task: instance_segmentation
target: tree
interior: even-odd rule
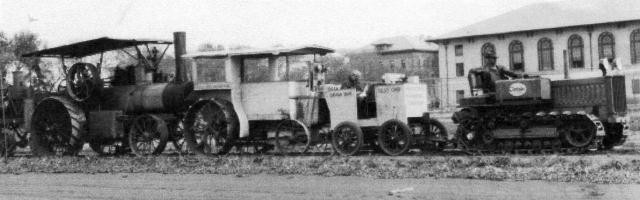
[[[22,55],[30,52],[37,51],[41,43],[40,39],[38,38],[37,34],[28,31],[24,31],[19,33],[15,34],[11,42],[10,48],[16,58],[21,62],[27,66],[33,66],[39,62],[39,58],[23,58]]]
[[[0,67],[3,67],[15,59],[14,55],[11,51],[11,43],[10,39],[7,38],[5,33],[1,31],[0,32]]]

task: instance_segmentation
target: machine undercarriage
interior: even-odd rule
[[[548,110],[540,111],[537,106],[504,106],[498,107],[466,108],[456,114],[456,120],[459,124],[456,133],[457,143],[462,150],[501,153],[534,153],[557,152],[583,152],[587,150],[600,148],[605,134],[603,124],[595,116],[582,113],[573,113]]]

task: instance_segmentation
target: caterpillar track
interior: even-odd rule
[[[474,109],[465,109],[457,114],[467,116],[457,119],[459,124],[456,134],[457,147],[471,154],[536,154],[555,153],[578,154],[601,147],[605,132],[604,126],[596,116],[582,112],[576,113],[565,112],[561,113],[556,111],[535,113],[529,112],[508,112],[496,109],[490,109],[479,114]]]

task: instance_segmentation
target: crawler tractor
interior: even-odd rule
[[[486,88],[489,80],[482,80],[489,75],[478,73],[469,73],[469,83],[473,96],[460,99],[460,111],[454,113],[452,119],[458,126],[455,136],[456,142],[460,148],[470,151],[515,152],[544,152],[548,151],[559,152],[582,152],[589,149],[609,149],[623,143],[629,133],[629,128],[626,123],[626,101],[624,76],[611,76],[566,80],[558,80],[552,81],[545,78],[535,77],[507,80],[499,80],[495,82],[495,92],[482,93]]]

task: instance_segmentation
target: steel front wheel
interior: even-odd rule
[[[139,156],[150,155],[155,155],[159,154],[163,152],[167,142],[168,138],[168,130],[165,122],[160,118],[154,115],[147,114],[138,116],[134,119],[133,123],[129,132],[129,143],[131,147],[132,152]]]
[[[189,108],[185,117],[184,130],[184,136],[188,146],[191,151],[197,154],[204,155],[219,155],[228,153],[231,149],[239,133],[239,124],[238,119],[231,103],[223,100],[210,99],[208,100],[202,100],[197,102]]]
[[[363,144],[363,133],[360,127],[356,124],[352,122],[342,122],[336,126],[336,127],[332,132],[332,145],[337,152],[341,155],[349,156],[353,155],[359,151]]]
[[[408,125],[407,125],[401,121],[393,119],[382,124],[382,125],[378,134],[378,143],[381,148],[385,153],[389,155],[394,156],[400,155],[406,152],[413,143],[412,138],[412,134],[411,130]]]

